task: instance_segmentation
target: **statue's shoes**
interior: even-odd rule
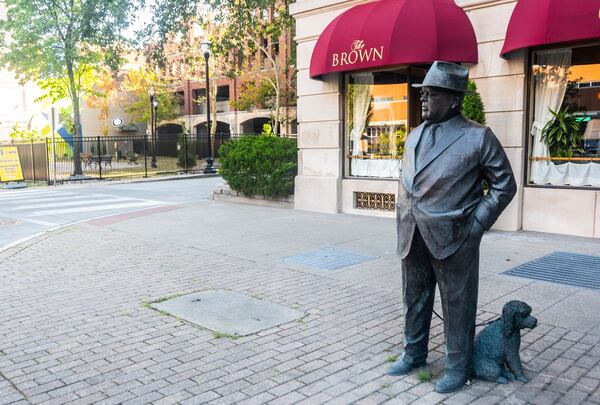
[[[459,390],[467,384],[468,380],[466,376],[458,374],[454,375],[445,374],[442,378],[436,382],[435,391],[439,393],[451,393]]]
[[[396,376],[405,375],[416,369],[425,365],[426,363],[424,362],[412,365],[402,359],[392,363],[388,370],[387,374],[392,376]]]

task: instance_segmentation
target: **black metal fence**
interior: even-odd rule
[[[61,138],[45,141],[15,143],[11,144],[17,147],[23,173],[25,180],[60,182],[75,180],[135,177],[146,177],[160,174],[197,172],[204,169],[205,161],[209,154],[209,140],[207,134],[163,134],[157,136],[155,142],[148,136],[85,137],[68,141]],[[248,136],[254,136],[258,134],[239,134],[217,133],[212,139],[213,143],[212,156],[218,159],[220,146],[232,139]]]

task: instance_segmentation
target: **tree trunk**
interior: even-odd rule
[[[73,107],[73,114],[74,128],[73,141],[74,145],[73,158],[74,167],[73,176],[79,176],[83,175],[81,162],[82,142],[81,119],[80,115],[79,94],[77,90],[74,75],[73,65],[71,61],[67,61],[67,69],[70,88],[69,90]]]
[[[276,60],[270,55],[269,50],[264,47],[259,43],[255,42],[260,50],[264,53],[269,61],[273,67],[275,81],[268,80],[271,84],[275,91],[276,95],[275,105],[274,120],[274,126],[273,131],[275,135],[279,135],[279,118],[280,98],[281,88],[279,74],[279,69]]]

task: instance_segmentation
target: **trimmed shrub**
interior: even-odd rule
[[[294,179],[297,174],[297,143],[295,139],[283,138],[263,135],[259,136],[246,136],[225,143],[219,150],[220,173],[232,189],[250,196],[255,195],[262,195],[266,197],[280,198],[293,194],[294,186]]]
[[[480,95],[477,91],[476,83],[470,79],[468,83],[468,88],[469,92],[466,93],[463,104],[462,108],[462,112],[465,117],[470,119],[483,125],[487,124],[486,123],[484,105]]]
[[[179,135],[177,143],[179,148],[178,155],[177,166],[186,169],[190,169],[196,166],[197,162],[195,154],[196,146],[196,141],[191,141],[188,139],[186,139],[186,134]]]

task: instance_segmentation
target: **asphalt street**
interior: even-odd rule
[[[150,209],[185,204],[208,199],[215,184],[222,181],[220,177],[209,177],[170,181],[158,181],[118,183],[97,183],[66,185],[13,190],[0,190],[0,251],[50,230],[93,219]]]

